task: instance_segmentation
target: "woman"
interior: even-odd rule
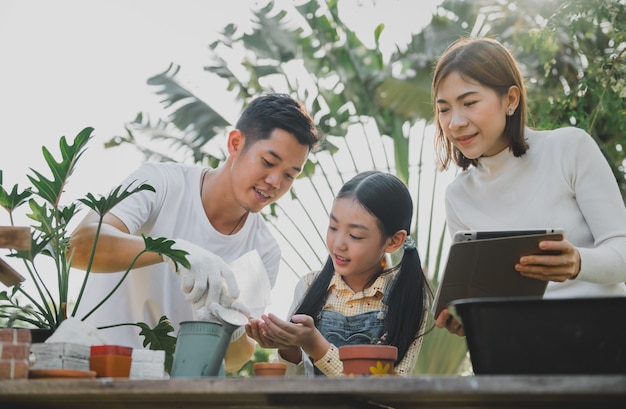
[[[626,210],[615,179],[606,160],[591,136],[581,129],[570,127],[540,131],[530,129],[526,124],[526,91],[521,73],[511,53],[499,42],[485,38],[462,38],[450,46],[438,62],[433,76],[432,91],[436,116],[436,145],[439,168],[444,170],[452,161],[463,170],[448,187],[446,193],[446,215],[450,233],[460,230],[487,230],[560,227],[565,229],[566,237],[561,241],[545,241],[540,244],[540,249],[558,251],[559,255],[535,255],[522,257],[514,268],[524,276],[549,281],[545,297],[613,296],[626,294]],[[437,318],[436,325],[463,336],[463,329],[445,309]]]

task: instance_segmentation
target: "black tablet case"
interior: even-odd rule
[[[540,250],[538,246],[539,242],[546,240],[562,240],[562,234],[534,234],[510,237],[506,237],[460,242],[451,245],[443,278],[438,288],[433,311],[435,317],[452,301],[460,299],[482,297],[498,297],[533,296],[542,297],[546,289],[548,282],[522,276],[514,267],[521,257],[527,255],[547,253]]]

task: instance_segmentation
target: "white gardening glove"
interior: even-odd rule
[[[189,270],[164,255],[164,260],[176,274],[181,275],[181,288],[187,300],[192,306],[194,312],[205,308],[213,302],[226,303],[225,307],[230,307],[240,294],[234,274],[228,265],[218,256],[205,249],[182,239],[176,239],[172,248],[183,250],[188,253],[186,257],[190,265]]]
[[[250,317],[250,310],[244,303],[231,296],[225,280],[223,280],[221,284],[221,292],[217,301],[207,299],[206,304],[196,309],[194,305],[194,319],[205,321],[209,321],[220,322],[218,310],[221,308],[226,308],[238,311],[246,317]]]
[[[219,322],[219,309],[227,308],[238,311],[246,317],[250,317],[250,310],[244,304],[239,301],[234,301],[230,304],[226,303],[211,302],[207,305],[201,308],[194,311],[194,319],[205,321],[210,321]]]
[[[222,324],[227,323],[237,328],[232,331],[230,342],[235,342],[242,336],[245,334],[245,325],[250,315],[249,309],[241,301],[234,301],[229,307],[225,307],[215,301],[205,307],[198,310],[194,311],[194,320],[217,322]],[[242,315],[236,316],[232,316],[232,309],[237,311]]]

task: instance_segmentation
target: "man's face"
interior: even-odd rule
[[[309,152],[308,146],[300,144],[293,134],[281,129],[275,129],[269,139],[259,140],[252,145],[243,147],[231,153],[233,159],[230,171],[233,190],[236,199],[247,211],[258,212],[264,207],[276,201],[289,190],[295,179],[301,172]],[[243,138],[245,144],[245,134]]]

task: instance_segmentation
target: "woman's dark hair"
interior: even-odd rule
[[[520,91],[520,99],[518,107],[511,117],[507,115],[504,136],[509,140],[509,147],[516,157],[522,156],[528,148],[524,135],[527,114],[526,99],[526,90],[521,72],[513,56],[502,44],[495,40],[487,38],[461,38],[452,44],[438,61],[433,75],[432,88],[432,95],[436,119],[439,114],[438,106],[436,102],[438,89],[441,83],[449,74],[456,72],[466,79],[475,81],[486,87],[493,89],[500,96],[505,96],[511,86],[517,86]],[[452,160],[465,171],[470,165],[477,165],[477,160],[467,158],[447,140],[438,120],[435,120],[436,129],[435,140],[438,166],[440,170],[446,169]]]
[[[273,131],[278,128],[286,131],[294,135],[300,144],[307,146],[313,151],[321,142],[317,129],[312,118],[302,103],[285,94],[271,93],[256,98],[249,103],[242,113],[235,126],[244,134],[247,143],[243,147],[247,149],[259,140],[268,139]]]
[[[388,300],[388,309],[386,317],[387,327],[387,343],[398,347],[398,363],[402,360],[412,342],[416,339],[417,333],[423,322],[427,298],[430,292],[426,278],[423,272],[417,248],[405,249],[400,263],[388,270],[381,270],[381,274],[397,271]],[[385,239],[390,237],[400,230],[405,230],[409,235],[413,210],[413,203],[406,185],[394,175],[377,171],[361,172],[342,186],[335,199],[353,198],[377,219],[379,227]],[[314,318],[316,325],[321,311],[326,303],[328,288],[334,274],[333,262],[329,256],[324,266],[312,283],[295,314],[305,314]]]

